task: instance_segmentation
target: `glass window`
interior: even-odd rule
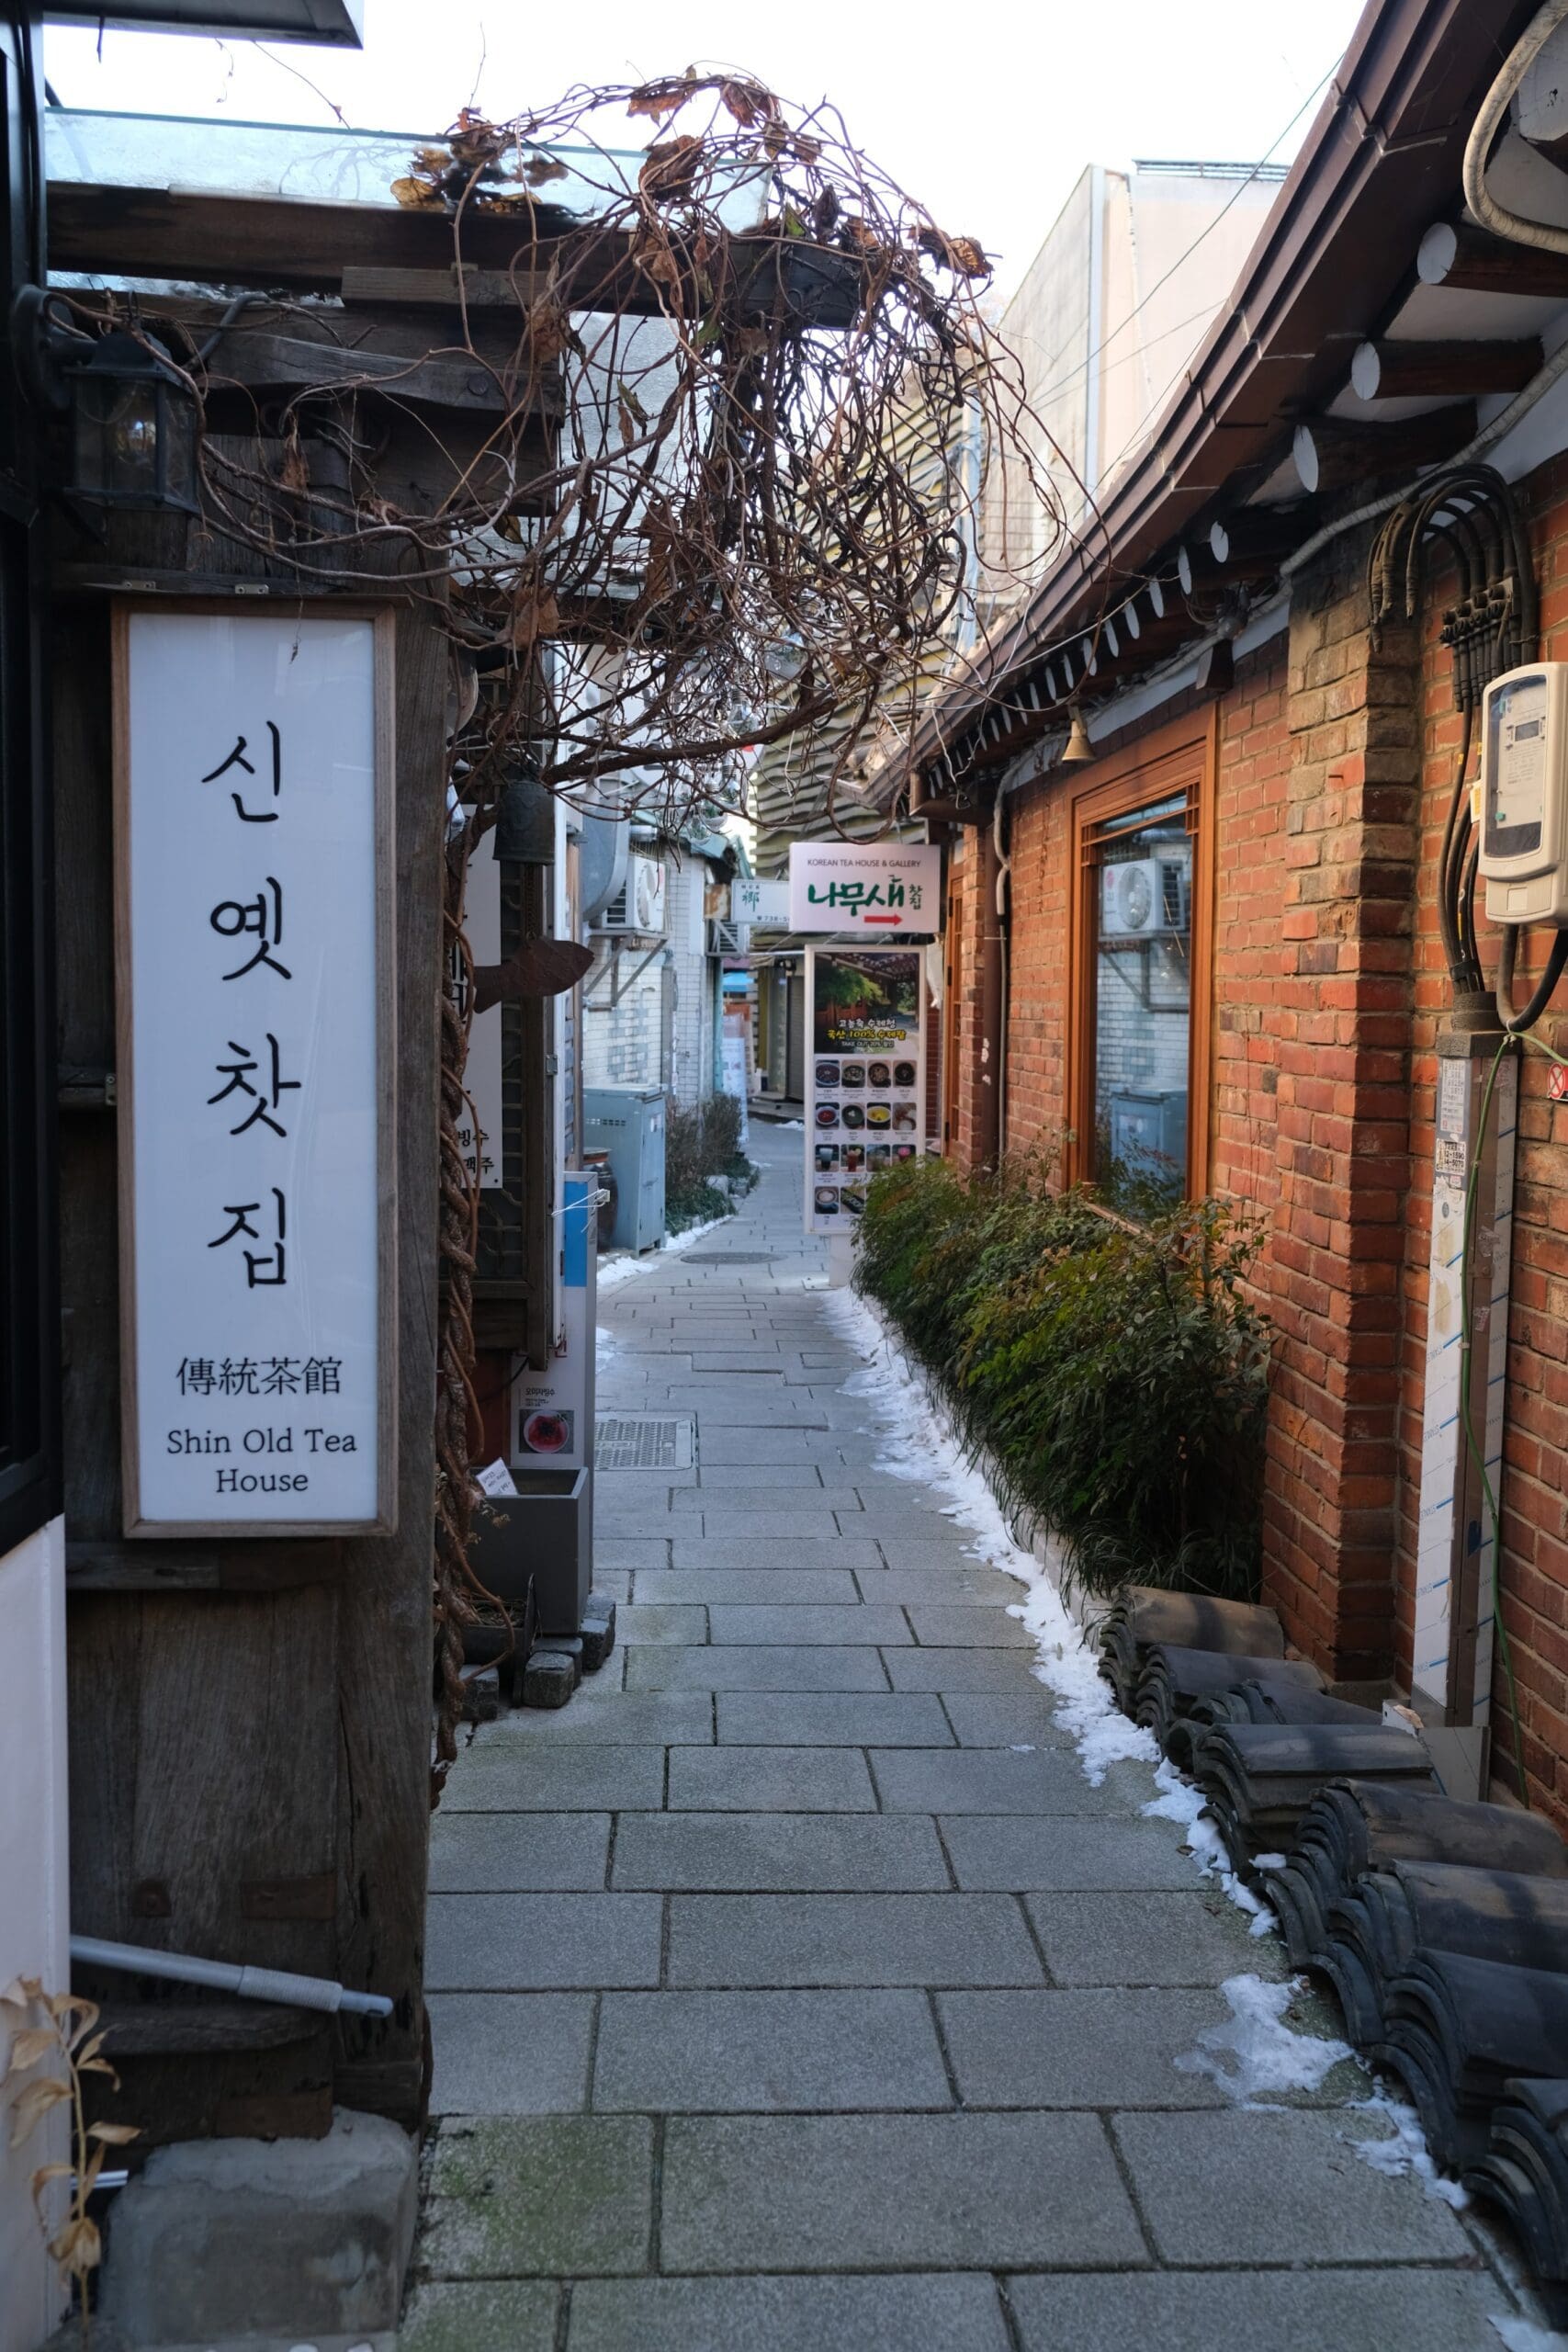
[[[1093,1019],[1093,1178],[1111,1204],[1133,1216],[1148,1216],[1183,1197],[1187,1185],[1191,996],[1190,938],[1193,864],[1187,795],[1112,820],[1104,826],[1095,845],[1097,877]]]

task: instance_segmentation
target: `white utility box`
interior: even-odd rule
[[[1537,662],[1507,673],[1485,688],[1483,719],[1480,872],[1486,883],[1486,914],[1491,921],[1506,924],[1542,923],[1568,924],[1568,663]]]

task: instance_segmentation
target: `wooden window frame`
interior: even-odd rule
[[[1199,1200],[1207,1193],[1211,1158],[1215,781],[1218,764],[1219,706],[1213,705],[1161,727],[1079,773],[1071,799],[1071,891],[1069,967],[1066,1179],[1070,1183],[1091,1181],[1095,1076],[1096,959],[1103,829],[1116,820],[1186,795],[1186,830],[1194,845],[1190,941],[1190,979],[1187,1197]]]

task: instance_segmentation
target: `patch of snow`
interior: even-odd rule
[[[1273,1910],[1254,1894],[1235,1873],[1217,1827],[1205,1812],[1202,1792],[1163,1758],[1156,1767],[1156,1779],[1160,1794],[1142,1808],[1145,1816],[1175,1820],[1186,1829],[1185,1843],[1202,1873],[1215,1878],[1229,1900],[1249,1917],[1249,1933],[1256,1939],[1277,1931]]]
[[[1563,2352],[1563,2347],[1568,2346],[1568,2335],[1542,2327],[1524,2317],[1489,2314],[1490,2323],[1509,2352]]]
[[[605,1327],[597,1327],[595,1332],[595,1357],[596,1370],[603,1370],[609,1363],[616,1351],[617,1343],[615,1333]]]
[[[1239,2103],[1248,2107],[1273,2104],[1282,2093],[1317,2091],[1334,2065],[1355,2054],[1347,2042],[1299,2032],[1285,2022],[1285,2015],[1300,1982],[1268,1982],[1255,1974],[1237,1974],[1220,1985],[1232,2013],[1229,2019],[1201,2031],[1195,2050],[1174,2060],[1179,2072],[1205,2075]]]
[[[1389,2177],[1415,2177],[1427,2195],[1460,2211],[1471,2204],[1470,2193],[1459,2183],[1441,2175],[1429,2151],[1415,2108],[1389,2092],[1381,2084],[1369,2098],[1352,2103],[1357,2109],[1382,2115],[1393,2127],[1392,2136],[1350,2143],[1356,2154],[1372,2169]]]

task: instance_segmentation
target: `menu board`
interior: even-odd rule
[[[809,1026],[807,1055],[805,1216],[807,1231],[830,1236],[849,1234],[863,1207],[868,1182],[875,1173],[923,1155],[925,1085],[922,953],[917,949],[820,947],[807,950]]]

